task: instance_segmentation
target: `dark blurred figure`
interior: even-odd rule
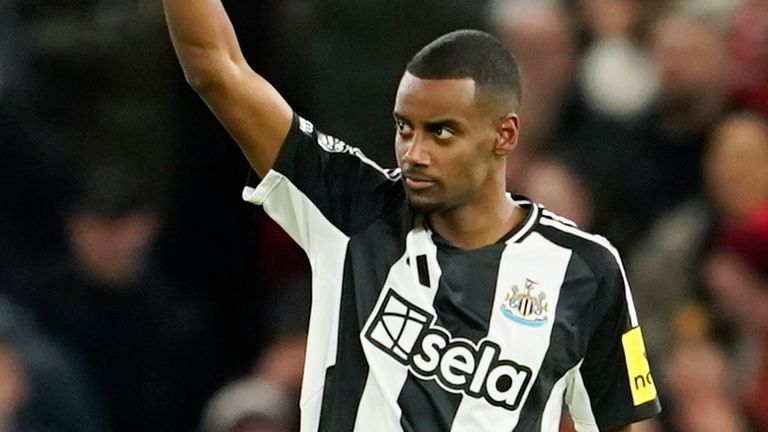
[[[162,223],[162,206],[148,192],[159,185],[147,184],[132,169],[116,164],[104,164],[86,171],[66,217],[66,233],[70,251],[59,263],[52,263],[32,295],[35,308],[44,325],[74,351],[93,380],[106,407],[111,428],[115,431],[154,431],[187,430],[192,427],[204,399],[205,363],[212,354],[207,350],[202,327],[202,311],[195,301],[167,279],[153,258],[152,247]]]
[[[0,429],[4,432],[111,432],[104,420],[103,407],[97,399],[93,388],[79,366],[67,352],[41,330],[30,314],[0,294]]]
[[[161,170],[167,168],[177,140],[178,101],[173,86],[176,71],[164,25],[161,6],[153,0],[80,0],[63,2],[52,0],[26,0],[19,3],[20,14],[24,40],[28,51],[24,83],[26,104],[34,108],[34,115],[51,126],[66,144],[68,152],[91,162],[97,158],[120,154]],[[95,135],[104,136],[111,132],[123,138],[107,141],[91,139]]]
[[[61,246],[60,226],[60,209],[66,190],[66,181],[61,168],[61,154],[54,149],[52,137],[46,133],[39,123],[24,110],[18,84],[23,65],[22,38],[17,24],[17,1],[0,2],[0,242],[3,246],[0,250],[0,292],[18,295],[20,282],[27,278],[41,259]]]
[[[724,17],[716,10],[699,9],[695,6],[682,6],[668,12],[656,23],[653,34],[654,59],[660,87],[657,102],[647,116],[637,123],[636,130],[641,139],[641,147],[637,150],[636,159],[627,175],[632,177],[630,184],[631,195],[644,225],[673,206],[701,191],[701,161],[705,144],[709,139],[713,127],[723,115],[728,105],[727,94],[727,80],[730,64],[728,60]]]

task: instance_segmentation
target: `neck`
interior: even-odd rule
[[[508,198],[504,189],[501,185],[485,198],[475,203],[462,206],[442,212],[430,214],[429,219],[432,227],[444,238],[455,246],[465,250],[476,249],[493,244],[524,220],[524,211],[512,200]]]

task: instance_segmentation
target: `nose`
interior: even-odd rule
[[[422,134],[416,133],[407,145],[406,150],[401,159],[401,164],[413,166],[427,166],[430,162],[430,155],[426,148],[427,146]]]

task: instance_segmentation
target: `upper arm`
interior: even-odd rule
[[[238,144],[252,167],[259,175],[264,176],[272,167],[290,128],[293,114],[290,106],[272,85],[256,73],[244,62],[224,61],[221,66],[220,79],[214,83],[197,86],[197,91],[225,128]]]
[[[589,336],[581,365],[576,369],[576,377],[573,381],[568,402],[575,423],[591,424],[603,430],[628,430],[626,425],[654,416],[661,411],[633,302],[621,261],[613,247],[608,247],[598,256],[599,263],[594,263],[597,289],[592,308],[592,322],[585,330],[589,332]]]

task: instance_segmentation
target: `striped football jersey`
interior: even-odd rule
[[[558,431],[563,405],[567,405],[578,431],[598,431],[622,426],[657,414],[660,409],[627,279],[617,251],[603,238],[579,230],[573,223],[522,197],[512,197],[528,214],[522,223],[495,244],[473,250],[458,249],[445,240],[408,204],[398,170],[383,169],[358,149],[316,130],[311,123],[297,116],[273,168],[256,187],[245,187],[243,198],[262,207],[305,250],[312,268],[312,304],[301,400],[301,430],[339,432]]]

